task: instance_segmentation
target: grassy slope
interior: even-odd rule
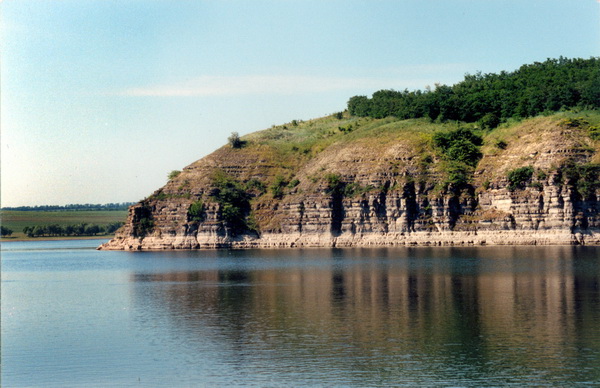
[[[560,128],[562,121],[578,118],[585,120],[592,126],[600,126],[600,111],[559,112],[550,116],[523,120],[511,120],[492,130],[480,130],[475,123],[432,123],[427,119],[400,120],[392,117],[381,119],[350,117],[346,111],[340,119],[333,115],[307,121],[292,122],[249,134],[242,138],[248,143],[241,149],[232,149],[228,144],[215,152],[213,162],[221,166],[251,165],[251,175],[263,175],[267,180],[262,182],[269,186],[278,174],[289,180],[295,177],[304,182],[308,179],[321,178],[328,172],[340,172],[343,176],[345,168],[349,173],[353,168],[350,164],[340,165],[344,153],[347,159],[368,159],[369,154],[382,156],[395,152],[395,156],[418,159],[433,158],[434,162],[429,164],[426,168],[445,176],[447,165],[432,143],[432,137],[435,132],[463,127],[470,128],[485,140],[481,150],[485,156],[495,157],[509,164],[504,167],[491,165],[489,160],[481,164],[489,174],[491,166],[496,179],[505,176],[507,169],[520,167],[524,163],[529,163],[525,154],[518,154],[528,151],[517,146],[527,137],[528,143],[538,147],[545,146],[550,149],[561,146],[560,142],[567,139]],[[593,141],[583,128],[573,129],[578,145],[588,147],[595,155],[591,162],[600,163],[600,141]],[[508,144],[513,157],[523,156],[522,160],[506,160],[505,153],[496,146],[500,140]],[[237,176],[244,182],[249,176]],[[368,165],[353,167],[366,170]],[[575,144],[563,144],[567,147]],[[552,145],[551,139],[556,139]],[[181,180],[189,178],[182,176]]]
[[[277,230],[277,225],[287,221],[275,218],[286,213],[274,211],[281,205],[298,203],[302,196],[318,193],[324,189],[328,175],[336,174],[345,179],[361,180],[361,189],[380,190],[381,176],[389,172],[396,173],[391,183],[393,188],[410,179],[421,182],[434,194],[449,177],[448,163],[433,145],[432,139],[435,132],[463,127],[472,129],[483,138],[484,144],[481,148],[484,157],[475,170],[475,176],[469,178],[476,187],[481,187],[486,180],[504,180],[509,169],[542,162],[547,149],[588,147],[595,156],[592,162],[598,162],[600,141],[592,141],[582,128],[564,128],[560,121],[581,117],[593,126],[600,124],[600,111],[588,112],[567,112],[520,121],[510,121],[491,131],[478,129],[476,123],[433,123],[426,119],[400,120],[392,117],[381,119],[351,117],[346,112],[339,118],[333,115],[312,120],[292,122],[249,134],[242,138],[246,143],[244,147],[236,149],[226,145],[184,169],[180,175],[148,198],[157,201],[170,201],[172,206],[187,208],[199,196],[206,204],[213,201],[209,198],[214,172],[221,170],[242,183],[257,179],[267,190],[252,199],[255,221],[262,231]],[[275,200],[271,188],[280,176],[287,182],[298,181],[296,186],[283,188],[283,198]],[[545,159],[560,162],[560,156],[551,155]],[[509,145],[501,150],[496,144],[501,140]]]
[[[128,213],[126,209],[122,211],[58,211],[54,212],[34,211],[1,211],[1,225],[13,230],[12,239],[28,238],[21,232],[25,226],[45,225],[56,224],[63,226],[83,223],[103,225],[115,222],[125,222]]]
[[[251,144],[258,144],[267,145],[278,150],[282,159],[300,160],[302,155],[309,159],[332,145],[364,141],[385,145],[398,140],[414,141],[418,143],[428,142],[435,131],[454,129],[460,126],[470,128],[483,137],[486,145],[493,145],[500,139],[510,142],[518,141],[520,128],[523,123],[530,120],[512,120],[491,131],[478,130],[476,123],[432,123],[427,119],[419,119],[401,120],[391,117],[383,119],[362,118],[352,117],[345,113],[342,119],[338,119],[333,115],[304,122],[300,121],[295,125],[290,123],[250,134],[243,138]],[[550,116],[549,120],[582,119],[586,121],[592,126],[600,126],[600,111],[571,111],[557,113]],[[339,129],[351,128],[350,132]]]
[[[485,143],[481,149],[484,155],[497,156],[502,160],[504,152],[495,145],[501,140],[506,142],[515,154],[523,153],[523,161],[511,160],[502,168],[490,165],[488,159],[480,167],[493,168],[496,179],[505,175],[507,170],[519,167],[524,163],[528,163],[524,147],[515,147],[525,140],[538,147],[561,147],[561,142],[566,141],[564,145],[588,148],[595,154],[591,161],[600,164],[600,141],[590,139],[585,127],[573,129],[573,135],[566,135],[560,128],[565,121],[576,119],[588,122],[588,127],[600,127],[600,111],[572,111],[556,113],[547,117],[542,116],[524,120],[511,120],[492,130],[480,130],[475,123],[432,123],[427,119],[398,120],[392,117],[381,119],[351,117],[346,112],[340,120],[333,115],[313,120],[276,126],[266,130],[253,133],[243,138],[248,141],[250,150],[246,151],[261,153],[260,149],[278,153],[277,162],[291,177],[311,160],[315,160],[328,151],[343,151],[345,147],[353,145],[359,152],[366,145],[371,152],[384,152],[393,144],[403,143],[407,146],[402,153],[425,157],[438,155],[431,142],[434,132],[455,129],[460,126],[473,129],[476,134],[481,135]],[[443,175],[445,168],[443,161],[427,167],[439,169]],[[326,165],[327,170],[335,168],[335,164]]]
[[[275,151],[277,163],[292,175],[310,160],[315,158],[323,152],[333,147],[339,149],[352,144],[360,146],[367,145],[371,150],[386,149],[393,143],[401,141],[414,147],[417,153],[431,151],[430,143],[433,133],[439,130],[454,129],[458,125],[454,123],[430,123],[428,119],[399,120],[393,117],[381,119],[350,117],[346,112],[341,119],[337,119],[334,115],[295,124],[290,123],[250,134],[244,137],[248,144],[249,152],[263,153],[267,157],[266,152],[271,153]]]

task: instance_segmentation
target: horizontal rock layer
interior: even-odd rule
[[[395,246],[410,245],[436,246],[461,245],[583,244],[600,246],[600,190],[596,187],[583,195],[578,187],[564,178],[564,166],[588,164],[597,160],[598,143],[586,136],[585,131],[565,125],[555,118],[542,118],[528,121],[506,133],[506,137],[514,140],[502,149],[484,145],[482,158],[474,171],[471,185],[461,190],[442,189],[442,183],[447,177],[444,164],[424,138],[408,139],[399,130],[396,138],[359,138],[337,142],[310,155],[300,152],[292,157],[282,155],[276,147],[255,137],[245,148],[235,149],[227,146],[185,168],[182,173],[147,199],[131,207],[127,223],[114,238],[99,249],[147,250],[176,249],[337,247]],[[235,231],[224,222],[223,204],[215,199],[215,170],[241,183],[256,181],[268,188],[278,177],[286,176],[287,181],[296,180],[297,185],[286,185],[279,194],[248,189],[249,209],[245,215],[256,227]],[[509,189],[508,170],[530,165],[536,172],[526,186]],[[343,187],[357,189],[341,193],[332,191],[327,175],[336,175]],[[200,200],[204,205],[202,219],[192,219],[189,213],[190,205]]]

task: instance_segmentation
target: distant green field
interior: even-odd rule
[[[85,223],[90,224],[104,225],[116,222],[125,222],[128,212],[125,210],[121,211],[1,211],[0,214],[1,225],[13,230],[12,239],[28,238],[23,232],[23,228],[27,226],[42,226],[56,224],[63,226]]]

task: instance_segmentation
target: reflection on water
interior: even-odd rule
[[[219,358],[242,376],[262,376],[264,384],[385,385],[508,385],[555,386],[600,384],[600,266],[597,248],[552,247],[359,249],[335,250],[213,252],[199,254],[195,252],[170,254],[176,268],[188,263],[192,270],[167,270],[145,269],[131,274],[135,304],[142,313],[137,318],[141,325],[152,324],[156,316],[165,316],[187,352]],[[145,257],[150,260],[164,260],[164,253],[148,253]]]
[[[217,251],[163,252],[118,252],[83,249],[82,243],[30,242],[26,244],[2,243],[1,385],[9,387],[64,387],[315,386],[600,386],[600,247],[514,247]]]

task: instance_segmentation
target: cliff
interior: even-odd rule
[[[575,244],[600,245],[600,142],[597,135],[598,112],[567,113],[535,118],[487,131],[475,128],[473,124],[460,124],[479,136],[475,158],[465,159],[450,152],[444,153],[435,134],[457,132],[458,123],[434,124],[425,119],[410,120],[361,118],[340,114],[305,122],[294,122],[245,136],[235,149],[229,144],[184,168],[182,172],[146,199],[130,207],[127,222],[112,240],[99,248],[134,250],[229,248],[332,247],[414,245]]]

